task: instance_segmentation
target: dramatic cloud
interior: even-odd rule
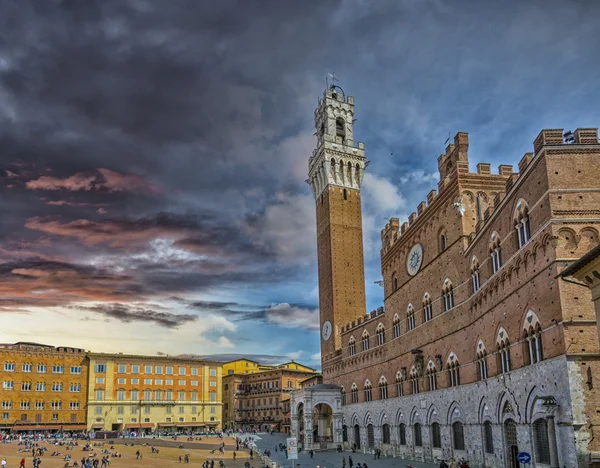
[[[136,322],[150,322],[166,328],[176,328],[182,325],[195,321],[199,317],[188,314],[178,314],[162,311],[153,310],[145,307],[128,304],[114,303],[108,303],[91,306],[71,306],[70,308],[85,312],[93,312],[125,323]]]
[[[292,328],[305,328],[309,330],[316,331],[320,329],[319,314],[318,309],[308,309],[295,306],[285,303],[271,305],[265,310],[265,314],[267,321],[281,326]]]

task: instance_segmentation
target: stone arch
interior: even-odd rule
[[[535,421],[539,419],[545,419],[548,415],[547,411],[542,407],[543,401],[543,394],[543,390],[536,386],[533,386],[529,393],[526,402],[525,409],[525,423],[531,424]]]
[[[373,418],[370,411],[367,411],[364,417],[364,424],[365,428],[368,424],[374,425]]]
[[[416,423],[423,425],[422,416],[419,410],[416,406],[413,406],[413,407],[410,414],[410,425],[412,426]]]
[[[351,424],[352,426],[359,425],[360,425],[359,417],[358,416],[356,412],[354,413],[353,414],[351,420],[352,421]]]
[[[428,409],[427,414],[427,425],[430,425],[435,422],[439,424],[442,424],[440,417],[440,414],[437,408],[434,404],[431,404]]]
[[[509,341],[509,337],[507,332],[503,326],[498,326],[497,332],[496,335],[496,344],[501,345],[506,342]]]
[[[519,220],[528,215],[529,211],[529,207],[526,201],[522,197],[514,203],[513,208],[513,223],[516,224]]]
[[[519,410],[518,404],[512,395],[508,391],[504,391],[499,395],[496,410],[496,416],[498,424],[503,424],[508,419],[513,419],[517,424],[521,424],[521,416]]]
[[[486,354],[487,354],[487,350],[485,345],[482,339],[480,338],[479,338],[476,345],[476,356],[479,356],[485,353]]]
[[[488,403],[487,397],[483,396],[480,400],[479,404],[478,413],[478,423],[482,425],[485,421],[489,421],[493,423],[493,413],[492,409]]]
[[[452,351],[450,351],[447,356],[446,363],[447,366],[453,365],[459,362],[459,360],[456,354]]]
[[[600,237],[597,229],[590,227],[584,227],[580,232],[580,238],[588,243],[587,244],[586,249],[589,250],[594,247],[600,243]]]
[[[401,409],[398,409],[395,416],[396,425],[398,426],[403,423],[406,424],[405,417],[405,416]]]
[[[447,416],[447,423],[450,427],[454,422],[458,421],[464,424],[466,421],[464,412],[462,408],[457,401],[453,401],[450,405],[448,409]]]
[[[498,231],[493,231],[491,235],[490,234],[489,249],[491,253],[492,251],[500,246],[501,240],[500,235],[496,232]]]
[[[382,410],[378,418],[379,426],[381,426],[386,423],[389,424],[388,418],[387,414],[385,410]]]
[[[558,233],[559,243],[563,248],[570,249],[576,249],[580,240],[573,229],[566,227],[562,227],[564,228],[559,229]]]
[[[527,307],[524,315],[522,323],[522,330],[528,331],[531,329],[536,330],[539,326],[541,329],[541,324],[539,318],[532,308]]]

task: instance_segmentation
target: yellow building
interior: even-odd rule
[[[90,382],[88,396],[88,429],[96,431],[142,431],[146,433],[158,432],[165,433],[210,431],[220,429],[222,416],[221,363],[173,357],[94,353],[89,353]]]
[[[0,381],[2,381],[0,430],[19,432],[55,432],[86,431],[86,404],[88,373],[88,366],[85,351],[77,348],[57,347],[35,343],[20,342],[13,344],[0,344]]]
[[[272,366],[264,365],[252,360],[248,359],[238,359],[233,361],[227,362],[222,364],[222,371],[223,375],[240,374],[251,374],[253,373],[271,369],[274,367]]]

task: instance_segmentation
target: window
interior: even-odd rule
[[[364,401],[368,402],[372,401],[372,388],[371,384],[369,380],[366,380],[364,386]]]
[[[45,382],[37,382],[36,385],[36,391],[46,391],[46,386]]]
[[[3,412],[2,415],[2,419],[4,420],[8,420],[9,418],[10,413],[6,412]]]
[[[122,406],[118,406],[117,409],[117,414],[123,415],[124,413],[124,407]]]
[[[185,412],[185,407],[181,406],[179,408],[179,414],[184,414]]]
[[[212,391],[209,394],[209,401],[212,402],[216,402],[216,392]]]
[[[210,369],[210,374],[208,374],[212,377],[216,377],[217,375],[217,370],[213,368]]]
[[[531,365],[539,362],[543,360],[542,339],[541,327],[537,316],[533,311],[529,310],[526,316],[524,327],[524,345],[526,348],[524,352],[527,364]]]
[[[162,366],[158,366],[158,364],[155,368],[155,374],[160,375],[162,375],[163,371]]]
[[[40,373],[46,373],[47,371],[47,366],[43,364],[38,364],[37,367],[37,372]]]
[[[4,371],[7,372],[14,372],[15,370],[15,364],[13,363],[5,363],[4,366]]]
[[[477,292],[480,288],[481,287],[480,280],[480,271],[479,262],[477,258],[478,257],[473,256],[471,263],[471,273],[473,293]]]
[[[198,374],[198,368],[193,368],[195,367],[191,368],[191,375],[193,376],[197,376]]]
[[[369,335],[367,331],[365,330],[362,335],[362,345],[363,351],[367,351],[369,348]]]
[[[209,384],[209,386],[214,387],[216,387],[217,386],[217,382],[215,381],[210,381]]]
[[[126,373],[127,371],[127,366],[124,364],[119,364],[117,370],[118,373]]]
[[[346,392],[343,386],[341,392],[341,405],[344,406],[347,404],[346,393]]]
[[[180,390],[178,393],[178,397],[179,401],[185,401],[186,397],[186,392],[184,390]]]
[[[464,435],[463,428],[463,424],[460,422],[455,422],[452,426],[453,438],[454,450],[465,450]]]
[[[390,428],[389,424],[383,424],[382,427],[382,435],[383,443],[386,444],[390,444]]]
[[[491,237],[490,248],[490,255],[492,262],[492,272],[495,273],[501,268],[502,264],[501,250],[500,243],[500,239],[499,235],[495,232],[493,232]]]
[[[445,279],[442,291],[442,296],[444,307],[444,312],[448,311],[454,307],[454,300],[453,287],[452,283],[449,279]]]
[[[31,373],[32,371],[32,364],[23,364],[22,367],[22,372],[27,373]]]
[[[404,395],[403,388],[403,380],[402,375],[399,371],[396,375],[396,397],[400,397]]]
[[[31,382],[23,382],[21,385],[21,390],[24,391],[31,391]]]
[[[144,373],[147,374],[152,374],[152,365],[145,365]]]
[[[52,384],[51,391],[54,392],[62,392],[63,390],[63,384],[59,382],[55,382]]]
[[[406,445],[406,428],[405,424],[401,423],[399,426],[399,435],[400,445]]]
[[[536,462],[539,464],[545,464],[550,465],[550,457],[549,448],[548,431],[547,420],[543,419],[539,419],[533,423],[534,442],[535,448]]]
[[[196,391],[191,391],[190,394],[191,401],[198,401],[198,392]]]
[[[191,386],[198,386],[198,381],[196,380],[192,380],[190,383]]]
[[[126,396],[126,391],[124,390],[118,390],[117,393],[117,400],[120,401],[124,401]]]
[[[166,374],[168,375],[172,375],[173,373],[173,367],[171,366],[166,366]]]
[[[351,402],[354,403],[358,403],[358,389],[355,383],[352,384],[351,393]]]
[[[429,391],[433,391],[437,390],[437,371],[435,367],[431,361],[430,360],[430,364],[428,367],[427,373],[428,389]]]
[[[139,374],[140,365],[132,365],[131,368],[131,373],[134,374]]]
[[[131,401],[135,401],[139,400],[139,394],[138,390],[131,390],[130,395],[130,399]]]
[[[430,296],[429,293],[425,293],[423,301],[423,308],[424,322],[430,321],[431,320],[433,315],[432,312],[432,301]]]
[[[394,272],[392,276],[392,288],[394,292],[398,290],[399,288],[399,281],[397,275],[398,274]]]
[[[355,355],[356,353],[356,345],[354,337],[351,337],[349,343],[349,351],[351,356]]]
[[[165,393],[165,400],[170,401],[174,400],[173,399],[173,392],[169,390],[168,389]]]
[[[142,398],[146,401],[150,401],[152,398],[152,391],[150,390],[145,390],[144,393],[144,398]]]
[[[432,440],[432,444],[433,448],[441,448],[441,434],[440,427],[439,423],[435,422],[431,425]]]
[[[78,375],[82,373],[82,367],[80,366],[71,366],[70,369],[70,373],[73,374],[78,374]]]
[[[64,373],[64,366],[60,365],[53,365],[52,368],[52,372],[55,373],[60,374]]]
[[[394,338],[398,338],[400,335],[400,319],[398,315],[396,314],[394,315],[393,324],[393,330]]]
[[[180,367],[178,368],[179,374],[180,375],[185,376],[186,374],[186,368],[184,367]]]
[[[2,401],[2,409],[12,409],[12,401],[7,400],[3,400],[5,401]]]
[[[510,349],[510,345],[506,331],[502,328],[499,329],[497,341],[498,347],[498,351],[499,367],[502,373],[506,373],[511,370]]]
[[[452,352],[449,356],[447,361],[448,375],[448,382],[450,387],[452,387],[460,385],[459,363],[456,355]]]
[[[80,392],[81,390],[81,384],[79,383],[71,383],[69,389],[70,392]]]
[[[30,402],[26,400],[24,400],[20,402],[20,409],[23,410],[29,410],[30,408]]]
[[[106,371],[106,364],[102,363],[97,363],[99,364],[95,364],[94,368],[96,373],[105,373]]]
[[[95,380],[96,384],[104,384],[105,382],[105,378],[103,377],[97,377]]]
[[[14,381],[3,381],[3,390],[13,390],[14,388]]]
[[[422,437],[421,426],[419,423],[415,423],[413,427],[414,437],[414,444],[417,448],[422,446]]]
[[[482,341],[480,339],[477,346],[477,354],[478,376],[478,380],[484,380],[488,378],[487,354],[485,347]]]
[[[69,404],[69,408],[72,410],[78,410],[80,407],[80,403],[77,401],[71,401]]]
[[[412,394],[418,394],[419,392],[419,387],[418,374],[414,366],[411,370],[410,378],[412,391]]]
[[[383,324],[380,323],[377,328],[376,333],[377,343],[379,347],[385,343],[385,332]]]
[[[137,418],[132,418],[134,417],[130,418],[130,422],[133,423],[137,423]]]
[[[196,406],[192,406],[191,409],[191,413],[193,414],[197,414],[197,408]]]
[[[96,390],[95,394],[97,402],[98,401],[103,401],[104,399],[104,390]]]
[[[118,378],[117,381],[118,384],[122,385],[126,384],[126,378]]]
[[[156,390],[154,393],[154,397],[155,401],[162,401],[162,397],[163,395],[161,390]]]
[[[447,240],[447,236],[446,232],[442,230],[442,231],[439,236],[439,249],[440,253],[446,250],[448,242]]]
[[[517,232],[518,247],[521,248],[531,239],[528,211],[528,208],[526,204],[523,200],[519,200],[518,204],[517,204],[514,222],[515,222],[515,228]]]
[[[131,414],[137,414],[138,410],[136,406],[133,406],[130,408]]]
[[[152,383],[152,379],[144,379],[144,384],[147,385],[151,385]]]
[[[138,385],[139,383],[139,378],[131,378],[131,384],[134,385]]]
[[[57,400],[51,402],[51,409],[54,410],[61,410],[62,408],[62,402]]]
[[[409,304],[409,305],[407,309],[407,326],[408,330],[413,330],[415,327],[415,313],[412,304]]]
[[[35,409],[38,410],[43,410],[44,408],[44,401],[36,401],[35,404]]]
[[[386,379],[382,376],[380,379],[378,387],[379,387],[379,397],[382,401],[388,398],[388,384]]]
[[[103,408],[100,406],[96,406],[95,409],[95,414],[97,415],[101,415],[103,412]]]
[[[52,420],[57,421],[58,419],[58,413],[52,413]]]
[[[492,425],[490,421],[485,421],[483,425],[484,429],[484,446],[485,452],[489,454],[494,454],[493,440]]]

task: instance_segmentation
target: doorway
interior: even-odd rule
[[[354,427],[354,442],[356,450],[361,448],[360,437],[360,427],[357,423]]]
[[[375,444],[374,435],[374,428],[372,424],[368,424],[367,427],[368,448],[374,448]]]
[[[518,454],[519,454],[517,438],[517,429],[515,421],[509,418],[504,424],[505,441],[506,445],[507,461],[507,466],[510,468],[519,468],[520,464],[518,460]]]

